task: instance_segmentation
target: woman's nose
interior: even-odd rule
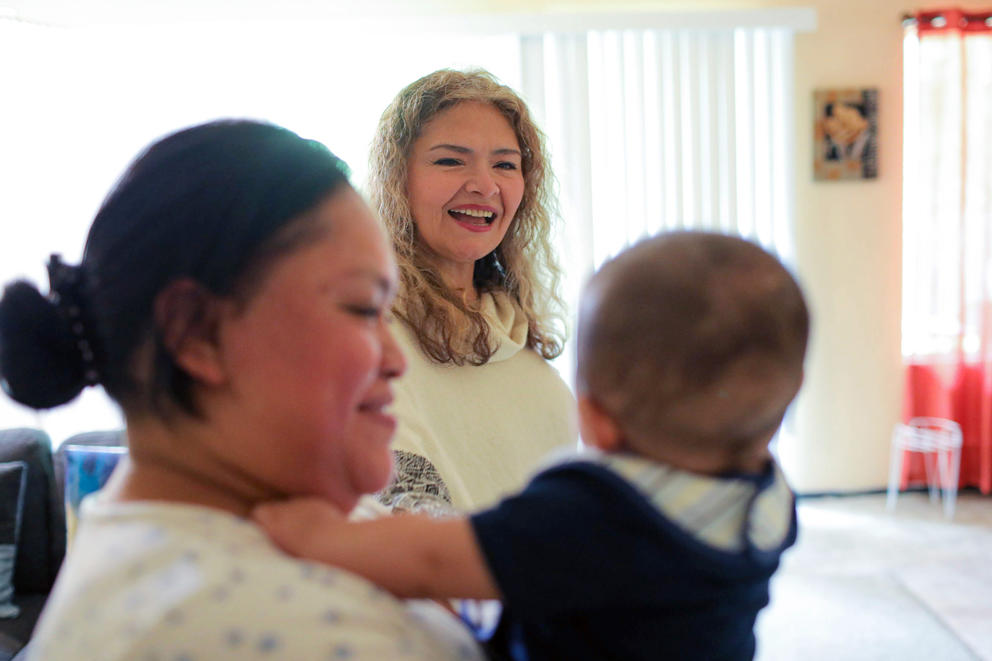
[[[400,377],[405,372],[407,365],[406,358],[395,339],[389,323],[385,321],[381,324],[382,352],[381,369],[381,373],[384,378],[390,379]]]
[[[499,187],[487,164],[476,168],[471,173],[465,187],[468,192],[479,194],[487,198],[491,197],[499,193]]]

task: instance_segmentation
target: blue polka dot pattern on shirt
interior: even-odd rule
[[[267,633],[262,635],[258,643],[257,648],[259,651],[265,653],[272,652],[278,649],[281,645],[279,638],[275,634]]]
[[[351,659],[353,655],[351,648],[345,644],[339,644],[333,649],[331,659]]]
[[[129,610],[135,610],[141,607],[146,601],[145,595],[139,590],[135,589],[130,592],[125,599],[124,604],[125,608]]]
[[[148,530],[144,540],[145,544],[150,545],[156,544],[161,542],[165,539],[166,535],[164,530],[157,527],[153,527]]]

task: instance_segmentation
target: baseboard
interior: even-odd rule
[[[797,500],[804,500],[822,498],[853,497],[871,495],[879,495],[886,494],[887,490],[884,488],[871,489],[848,491],[833,491],[797,493]],[[900,490],[900,494],[909,493],[925,493],[929,490],[923,485],[919,485]],[[976,487],[963,487],[958,490],[958,494],[973,494],[980,495],[981,491]]]

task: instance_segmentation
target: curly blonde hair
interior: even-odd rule
[[[523,197],[507,233],[494,252],[475,262],[474,285],[481,292],[502,290],[520,306],[528,321],[527,346],[548,360],[562,354],[564,306],[558,292],[560,273],[550,241],[557,209],[552,189],[554,178],[545,154],[545,138],[534,122],[523,99],[488,72],[480,69],[465,71],[443,69],[424,76],[400,91],[381,117],[370,152],[369,193],[372,205],[387,227],[395,249],[400,272],[401,289],[394,313],[413,329],[424,352],[438,363],[485,364],[495,351],[490,340],[489,325],[480,313],[444,284],[439,272],[432,266],[418,237],[407,194],[407,166],[411,148],[425,125],[443,111],[463,101],[489,103],[505,116],[514,130],[522,152]]]

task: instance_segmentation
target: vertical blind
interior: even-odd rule
[[[572,310],[586,277],[605,260],[639,238],[665,230],[702,229],[736,234],[757,241],[790,263],[793,257],[793,31],[786,28],[749,27],[718,29],[591,30],[581,33],[550,33],[522,36],[523,91],[548,134],[555,170],[559,180],[562,225],[561,243],[565,274],[564,292]]]

